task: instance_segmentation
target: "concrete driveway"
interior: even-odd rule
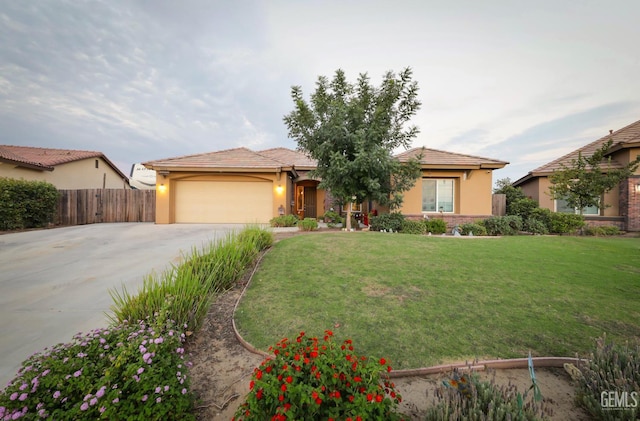
[[[212,241],[223,238],[231,231],[243,229],[241,225],[198,224],[111,223],[86,225],[0,235],[0,391],[14,377],[22,362],[35,352],[62,342],[67,342],[77,333],[108,326],[108,320],[105,315],[112,303],[108,290],[126,287],[129,292],[135,292],[142,283],[144,275],[153,272],[160,273],[172,263],[178,263],[183,255]]]

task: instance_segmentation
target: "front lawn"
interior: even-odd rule
[[[236,313],[236,321],[241,333],[247,341],[264,350],[284,337],[295,338],[301,330],[319,336],[328,328],[339,338],[352,338],[360,354],[390,357],[395,369],[422,367],[447,362],[469,359],[525,357],[531,349],[533,356],[573,356],[586,353],[594,346],[594,339],[606,332],[608,338],[620,343],[629,338],[640,336],[640,240],[632,238],[555,237],[526,236],[495,238],[447,238],[366,232],[302,235],[278,242],[265,256]]]

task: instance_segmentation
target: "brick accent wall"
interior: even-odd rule
[[[619,190],[620,192],[619,197],[620,215],[624,218],[625,226],[623,229],[627,231],[640,231],[640,192],[638,191],[636,186],[640,184],[640,176],[632,176],[625,181],[621,182]]]

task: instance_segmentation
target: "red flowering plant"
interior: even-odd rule
[[[303,419],[324,420],[370,420],[374,419],[401,420],[402,416],[395,411],[402,398],[386,375],[392,368],[384,358],[377,360],[355,354],[352,340],[346,340],[341,344],[334,342],[332,331],[325,331],[324,338],[308,337],[302,331],[293,343],[284,338],[271,348],[273,355],[262,362],[254,371],[250,384],[250,392],[235,414],[234,421],[247,420],[299,420]]]

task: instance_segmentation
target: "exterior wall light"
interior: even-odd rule
[[[278,185],[276,188],[276,192],[279,196],[280,195],[283,193],[284,189],[282,185]]]
[[[164,193],[166,190],[166,186],[164,184],[160,184],[158,187],[158,191],[161,193]]]

